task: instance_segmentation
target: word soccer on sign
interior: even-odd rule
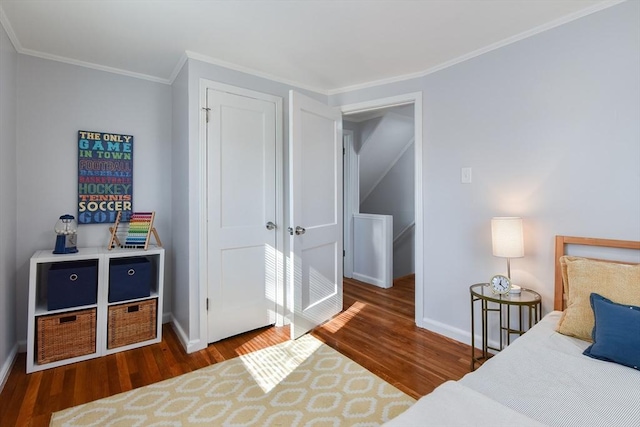
[[[78,131],[78,222],[82,224],[101,223],[114,223],[118,212],[122,212],[121,220],[127,223],[133,211],[132,200],[133,168],[133,135],[128,135],[88,131]]]

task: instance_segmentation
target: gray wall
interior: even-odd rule
[[[189,305],[188,264],[181,260],[189,260],[190,250],[189,242],[190,230],[190,224],[188,220],[189,192],[184,190],[188,188],[189,176],[188,172],[189,168],[189,103],[188,80],[188,64],[185,64],[173,83],[172,88],[172,181],[172,222],[171,227],[173,246],[170,255],[174,267],[172,280],[173,286],[172,295],[174,324],[181,328],[189,329]],[[182,337],[184,331],[178,331]]]
[[[165,247],[171,247],[171,88],[166,85],[23,55],[18,56],[17,148],[17,232],[19,237],[15,247],[17,259],[17,331],[19,340],[26,340],[29,259],[36,250],[53,248],[55,238],[53,228],[59,216],[65,213],[76,214],[77,208],[77,131],[82,129],[134,135],[134,174],[133,195],[134,209],[140,211],[156,211],[155,225]],[[78,234],[78,247],[105,246],[109,237],[107,224],[79,225]],[[171,305],[171,284],[166,280],[164,311],[169,312]],[[171,266],[167,263],[165,274],[170,277]]]
[[[17,62],[17,54],[2,25],[0,23],[0,390],[5,380],[13,360],[13,356],[17,350],[16,329],[16,313],[15,309],[16,295],[16,209],[17,193],[16,182],[17,178],[16,159],[16,114],[17,98],[16,94]]]
[[[469,339],[469,285],[489,280],[492,274],[506,271],[505,260],[491,256],[490,217],[504,215],[523,216],[525,223],[525,258],[512,260],[512,275],[517,284],[535,289],[542,294],[544,310],[550,311],[553,301],[553,237],[557,234],[640,240],[640,2],[626,2],[421,78],[333,96],[329,99],[333,105],[349,104],[419,90],[423,90],[424,252],[424,323],[426,327],[464,341]],[[473,167],[473,184],[460,184],[460,167]]]

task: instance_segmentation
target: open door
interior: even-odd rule
[[[343,215],[342,186],[342,120],[340,111],[291,90],[289,100],[290,148],[289,152],[290,212],[290,240],[289,281],[292,294],[293,309],[290,327],[292,339],[296,339],[315,327],[328,320],[342,310],[343,263],[342,220]]]

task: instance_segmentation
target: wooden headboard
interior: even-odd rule
[[[563,297],[563,286],[562,273],[559,258],[566,254],[566,245],[596,246],[601,247],[628,249],[636,250],[640,250],[640,241],[633,241],[591,238],[562,236],[556,236],[555,241],[555,277],[554,300],[554,310],[562,311],[565,307],[565,301]],[[620,261],[609,261],[612,262],[622,262]]]

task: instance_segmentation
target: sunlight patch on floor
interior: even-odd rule
[[[288,342],[280,345],[270,347],[244,355],[239,356],[248,371],[262,390],[267,393],[275,387],[288,376],[318,349],[323,343],[309,335],[305,335],[297,340]]]
[[[325,324],[321,326],[321,328],[331,333],[335,333],[336,332],[345,325],[361,311],[368,305],[361,302],[355,302],[353,305],[330,321]]]

